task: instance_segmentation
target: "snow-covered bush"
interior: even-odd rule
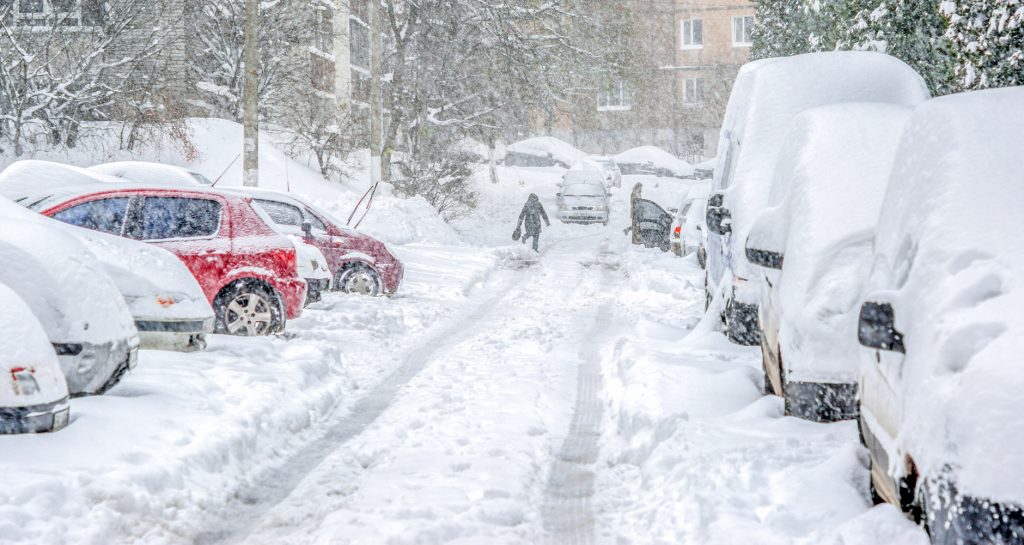
[[[948,21],[948,28],[944,36],[953,44],[953,68],[957,85],[962,89],[976,89],[1024,84],[1024,0],[946,0],[941,3],[941,11]]]
[[[420,196],[426,199],[447,222],[463,217],[476,207],[477,197],[471,185],[473,153],[466,151],[461,145],[461,140],[453,138],[449,132],[433,128],[413,132],[408,139],[408,152],[395,154],[392,158],[392,181],[396,194],[409,197]]]

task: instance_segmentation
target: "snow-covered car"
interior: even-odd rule
[[[1018,87],[965,93],[934,99],[915,110],[898,148],[875,236],[870,272],[863,291],[858,332],[862,360],[859,386],[861,435],[869,451],[873,489],[879,497],[923,518],[934,543],[974,545],[1023,543],[1024,532],[1024,452],[1019,439],[1024,436],[1024,369],[1018,364],[1024,348],[1024,289],[1024,240],[1016,230],[1024,211],[1021,161],[1024,156],[1024,88]]]
[[[674,218],[671,233],[671,250],[678,256],[685,256],[692,252],[697,247],[693,242],[697,239],[690,237],[691,245],[686,246],[686,235],[687,221],[695,203],[706,200],[710,192],[710,181],[705,180],[692,184],[678,209],[672,210]]]
[[[853,334],[858,312],[858,296],[871,259],[871,244],[899,140],[913,109],[893,104],[849,103],[809,109],[794,118],[783,145],[772,183],[768,206],[752,226],[746,247],[747,260],[764,269],[752,282],[760,283],[759,319],[766,392],[784,397],[786,413],[813,421],[833,421],[856,418],[856,385],[858,377],[858,348]]]
[[[185,351],[199,350],[205,347],[205,338],[213,329],[214,314],[196,280],[180,260],[171,253],[147,244],[59,222],[48,222],[80,239],[97,258],[124,298],[134,319],[141,341],[140,348]],[[93,172],[68,165],[41,161],[21,161],[11,165],[0,174],[0,192],[5,192],[7,188],[48,184],[80,187],[84,190],[89,187],[106,188],[104,176],[96,176]]]
[[[69,422],[69,392],[60,364],[43,327],[25,302],[13,291],[0,282],[0,329],[4,334],[0,339],[0,396],[0,435],[9,434],[52,432],[64,428]]]
[[[506,147],[506,154],[503,163],[508,166],[531,167],[557,167],[568,168],[586,154],[568,143],[553,137],[534,137],[514,143]]]
[[[298,236],[321,251],[333,276],[332,289],[350,293],[375,296],[396,294],[404,277],[404,265],[381,241],[362,233],[342,227],[343,223],[321,209],[292,194],[269,190],[246,188],[232,188],[231,191],[252,197],[254,205],[264,212],[275,229],[291,236]]]
[[[600,223],[607,224],[609,220],[609,196],[603,179],[598,175],[597,179],[587,178],[567,177],[557,195],[557,204],[558,216],[561,221],[567,223]]]
[[[694,165],[694,171],[695,169],[694,177],[699,180],[708,179],[712,179],[714,174],[715,161],[714,157]]]
[[[112,388],[137,362],[139,339],[130,311],[116,286],[90,251],[83,243],[63,229],[52,225],[10,201],[0,198],[0,264],[0,281],[16,292],[29,307],[42,325],[58,357],[71,395],[99,395]]]
[[[96,165],[87,169],[101,174],[138,183],[157,186],[166,185],[198,185],[211,186],[214,182],[202,174],[187,168],[167,164],[137,161],[123,161]]]
[[[862,102],[890,103],[912,107],[928,99],[929,93],[923,78],[904,62],[892,56],[870,52],[827,52],[756,61],[745,66],[737,77],[726,111],[718,151],[718,157],[706,214],[708,233],[706,281],[710,293],[724,295],[724,319],[728,338],[738,344],[757,345],[760,337],[757,320],[760,291],[754,268],[745,258],[745,244],[751,225],[766,205],[776,162],[786,133],[793,118],[806,109],[837,103]]]
[[[614,160],[625,174],[642,175],[650,175],[664,177],[685,178],[693,178],[695,172],[693,166],[683,160],[660,148],[653,146],[642,146],[625,151],[613,157]]]
[[[578,164],[581,168],[592,169],[596,167],[604,174],[607,188],[620,188],[622,183],[622,172],[620,168],[613,158],[605,156],[588,155],[584,157],[574,164],[571,170],[577,168]]]

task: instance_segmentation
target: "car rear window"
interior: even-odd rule
[[[574,184],[566,186],[562,193],[566,196],[600,196],[602,197],[606,195],[605,189],[603,185],[591,184]]]
[[[141,239],[146,240],[157,240],[181,238],[194,238],[212,236],[218,232],[221,220],[221,204],[216,200],[200,198],[176,197],[146,197],[143,206]]]
[[[275,224],[301,227],[303,220],[303,213],[299,208],[288,204],[270,200],[262,199],[254,199],[254,201],[271,219]]]
[[[95,200],[76,205],[56,213],[53,218],[72,225],[110,234],[121,235],[130,198],[124,197]]]

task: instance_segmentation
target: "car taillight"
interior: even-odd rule
[[[28,396],[38,393],[39,387],[34,375],[36,369],[24,367],[13,367],[10,371],[15,394]]]
[[[674,230],[674,232],[677,236],[681,234],[681,226],[676,226]]]

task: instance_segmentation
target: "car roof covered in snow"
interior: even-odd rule
[[[747,247],[766,248],[781,251],[785,257],[784,267],[775,283],[779,294],[778,311],[781,315],[779,339],[784,354],[788,353],[786,370],[797,380],[821,382],[855,382],[857,377],[856,339],[853,335],[859,293],[870,263],[871,244],[900,138],[913,109],[895,104],[871,103],[844,103],[809,109],[797,116],[790,125],[774,174],[769,207],[762,213],[750,235]],[[767,235],[771,242],[758,240],[759,235]]]
[[[1024,368],[1020,361],[1024,345],[1024,241],[1018,226],[1024,214],[1024,178],[1021,167],[1024,156],[1024,88],[1016,87],[958,94],[929,101],[915,111],[899,147],[878,227],[875,266],[865,298],[883,297],[894,304],[897,329],[905,334],[906,358],[903,368],[904,441],[924,471],[936,473],[948,465],[956,467],[959,492],[1024,504],[1024,413],[1020,399],[1024,390]]]
[[[506,147],[506,153],[516,153],[541,157],[549,157],[570,166],[586,154],[565,141],[552,137],[543,136],[530,138],[514,143]]]
[[[794,117],[806,109],[830,104],[856,102],[881,102],[913,107],[927,100],[930,95],[923,78],[902,60],[881,53],[848,51],[805,54],[777,59],[760,64],[746,72],[739,105],[727,112],[731,126],[726,127],[733,150],[732,168],[716,169],[716,187],[721,187],[721,176],[729,174],[733,185],[726,190],[725,205],[732,213],[732,255],[743,255],[748,231],[756,216],[767,205],[774,168],[787,131]]]
[[[563,185],[576,184],[581,184],[581,183],[604,186],[605,182],[603,171],[599,170],[571,170],[565,173],[563,180]]]
[[[666,170],[676,176],[690,176],[694,174],[694,167],[685,161],[668,152],[656,146],[640,146],[623,152],[613,157],[618,164],[650,165],[656,168]]]
[[[89,170],[106,175],[139,183],[159,185],[211,185],[213,182],[200,173],[190,169],[178,166],[159,163],[136,161],[122,161],[101,164],[89,167]]]

